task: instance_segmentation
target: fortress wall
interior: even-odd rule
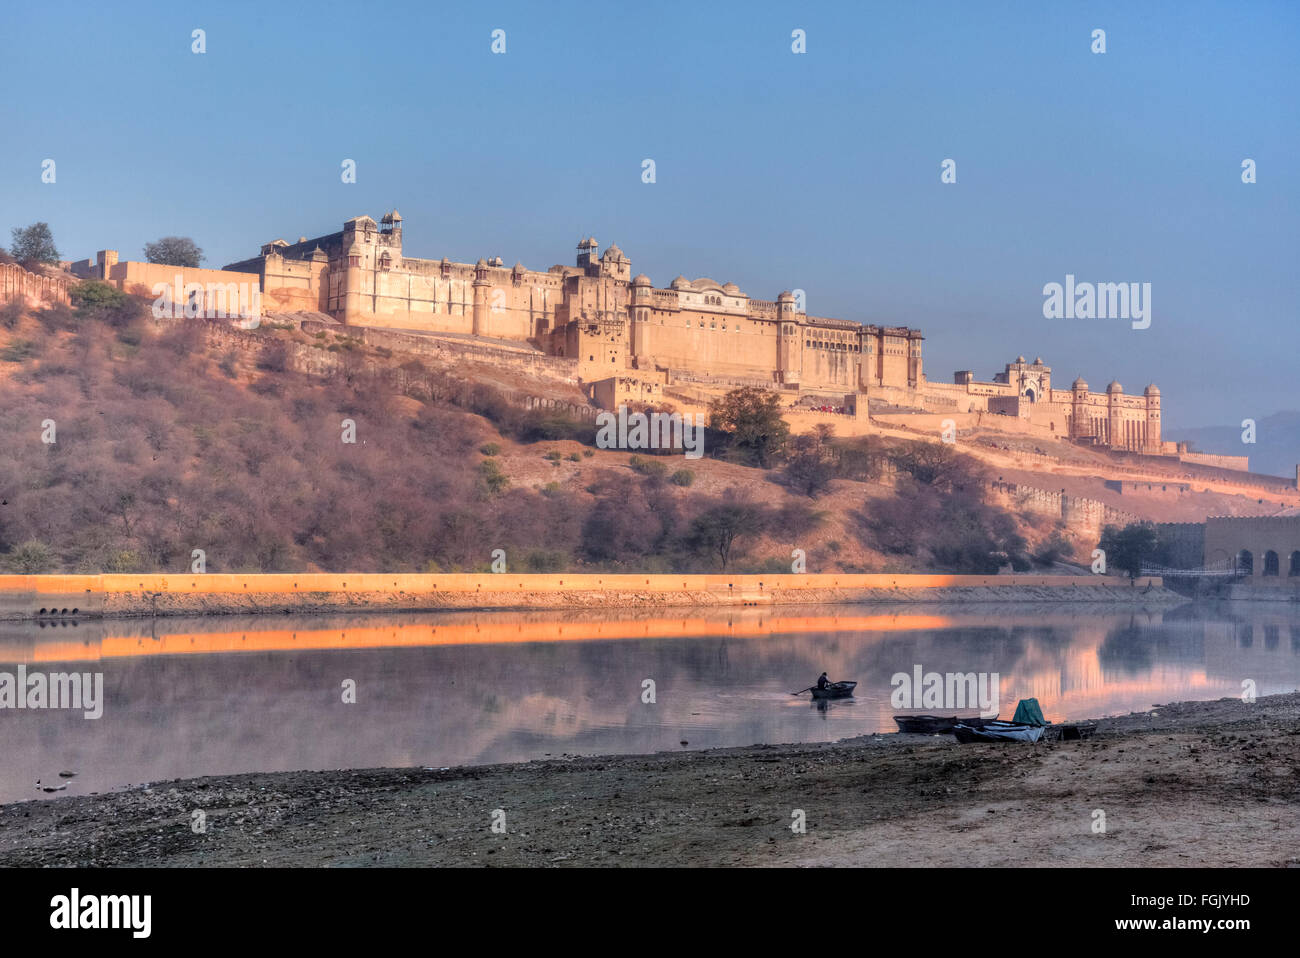
[[[1246,473],[1235,469],[1205,464],[1183,461],[1185,468],[1175,473],[1171,472],[1172,462],[1168,457],[1152,456],[1135,453],[1116,452],[1120,462],[1131,463],[1135,467],[1113,466],[1112,471],[1140,472],[1145,470],[1171,473],[1170,478],[1198,483],[1213,481],[1238,487],[1242,494],[1253,495],[1265,492],[1291,500],[1298,500],[1296,480],[1287,478],[1254,473]]]
[[[1202,567],[1205,551],[1205,539],[1206,523],[1156,523],[1157,534],[1161,542],[1169,547],[1169,563],[1171,568],[1189,569]]]
[[[327,267],[325,262],[306,260],[291,260],[278,256],[267,258],[262,276],[263,302],[264,311],[293,312],[297,311],[324,312],[327,308]]]
[[[109,265],[106,281],[125,291],[156,298],[155,288],[160,285],[169,287],[173,308],[180,310],[185,307],[189,298],[184,290],[191,284],[201,284],[205,291],[195,294],[200,309],[208,316],[239,316],[245,304],[243,297],[248,293],[251,306],[251,294],[261,292],[261,279],[258,274],[232,271],[185,267],[129,261]],[[245,310],[260,315],[260,310]]]
[[[1108,488],[1118,492],[1122,495],[1132,495],[1137,494],[1147,498],[1157,498],[1167,500],[1175,500],[1193,491],[1189,483],[1134,480],[1107,480],[1103,483]]]
[[[20,300],[33,307],[57,304],[69,305],[70,301],[69,294],[71,285],[68,280],[58,277],[49,277],[28,271],[17,264],[0,264],[0,303],[5,303],[15,300]]]
[[[1177,454],[1180,461],[1236,471],[1246,472],[1249,468],[1249,457],[1187,452]]]
[[[769,387],[774,383],[773,374],[777,367],[777,325],[773,322],[741,315],[708,313],[695,310],[665,310],[652,308],[644,325],[645,348],[637,357],[643,364],[690,371],[702,376],[723,378],[740,377],[760,382]],[[764,377],[758,367],[769,371]]]
[[[857,575],[809,574],[747,575],[465,574],[205,574],[0,576],[0,619],[64,617],[76,608],[79,617],[305,611],[554,607],[595,607],[749,605],[814,602],[970,600],[977,597],[1053,601],[1065,599],[1133,600],[1154,589],[1157,599],[1164,595],[1159,579],[1124,580],[1100,576],[1009,575],[1005,576],[880,574]]]
[[[1214,565],[1228,561],[1243,550],[1251,551],[1253,560],[1253,574],[1250,580],[1257,584],[1271,580],[1296,584],[1298,577],[1289,574],[1292,553],[1300,549],[1300,516],[1273,517],[1208,517],[1205,528],[1205,562]],[[1265,576],[1265,556],[1270,550],[1278,554],[1278,574]]]
[[[988,488],[992,497],[1010,509],[1061,519],[1069,527],[1098,534],[1107,524],[1124,525],[1142,520],[1138,516],[1112,507],[1100,501],[1002,480],[989,482]]]

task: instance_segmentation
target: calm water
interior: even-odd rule
[[[999,672],[1001,715],[1009,719],[1019,698],[1035,696],[1054,721],[1127,713],[1171,701],[1240,695],[1245,678],[1263,695],[1300,688],[1300,610],[1278,603],[1190,607],[1154,614],[1100,613],[1080,607],[923,608],[831,607],[678,614],[505,613],[346,617],[204,618],[66,625],[0,624],[0,672],[92,671],[104,674],[103,717],[86,721],[80,712],[0,709],[0,803],[45,796],[34,782],[60,782],[60,770],[76,771],[64,796],[180,777],[255,771],[513,762],[550,755],[646,752],[781,742],[833,740],[869,732],[893,732],[890,676],[921,664],[927,672]],[[856,698],[819,708],[788,693],[811,684],[820,671],[860,682]],[[641,702],[644,679],[656,682],[656,704]],[[356,704],[343,704],[343,683],[355,681]]]

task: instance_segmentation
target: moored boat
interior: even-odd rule
[[[977,728],[998,719],[996,715],[991,719],[985,719],[978,716],[962,718],[955,716],[940,716],[924,714],[916,715],[893,716],[898,727],[900,732],[918,734],[932,734],[951,731],[958,723]]]
[[[1003,722],[989,722],[978,728],[959,723],[950,730],[959,743],[966,744],[984,742],[1038,742],[1043,734],[1043,727]]]

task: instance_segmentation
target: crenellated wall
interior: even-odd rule
[[[66,305],[70,303],[70,281],[60,277],[51,277],[31,272],[16,264],[0,264],[0,303],[5,303],[15,300],[20,300],[33,307],[61,304]]]

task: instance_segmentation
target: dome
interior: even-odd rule
[[[1144,395],[1149,397],[1152,396],[1160,396],[1160,389],[1154,384],[1149,384],[1144,391]]]
[[[632,281],[632,286],[651,286],[652,284],[650,278],[644,274],[638,274]]]
[[[1072,383],[1072,388],[1076,390],[1088,390],[1088,383],[1080,376]]]
[[[476,264],[476,268],[486,268],[488,265],[487,261],[483,258],[480,258]]]
[[[789,302],[795,300],[792,292],[788,291],[784,291],[778,295],[777,302]]]
[[[1107,393],[1122,393],[1123,389],[1122,385],[1116,381],[1112,381],[1107,387]]]
[[[1015,362],[1019,364],[1023,364],[1026,360],[1024,355],[1020,355],[1016,358]]]
[[[605,251],[602,258],[606,260],[615,261],[621,261],[626,258],[620,248],[615,244],[611,244]]]
[[[723,292],[733,295],[739,295],[741,292],[740,288],[734,283],[728,283],[723,286]]]
[[[1033,365],[1038,366],[1043,366],[1043,361],[1041,356],[1035,358]]]
[[[512,270],[517,273],[521,273],[524,272],[524,268],[521,262],[517,261]]]
[[[692,284],[683,276],[679,276],[672,281],[671,288],[675,290],[688,290],[692,289]]]

